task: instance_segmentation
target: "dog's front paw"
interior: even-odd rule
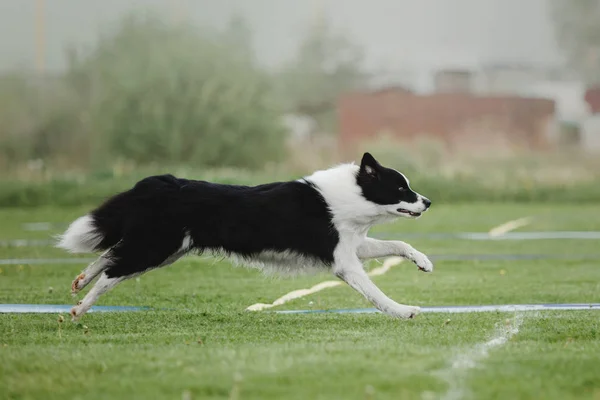
[[[433,270],[433,265],[432,263],[425,254],[418,252],[414,255],[413,260],[413,262],[417,265],[418,269],[424,272],[432,272]]]
[[[387,311],[386,314],[387,314],[395,318],[404,319],[411,319],[418,315],[421,311],[420,307],[412,306],[401,306]]]

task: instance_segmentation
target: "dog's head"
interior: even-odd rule
[[[378,205],[382,212],[393,216],[411,218],[417,218],[431,206],[431,201],[425,197],[417,193],[411,189],[407,178],[401,173],[393,169],[387,168],[379,164],[371,154],[364,153],[357,176],[357,183],[361,187],[364,198],[369,201]]]

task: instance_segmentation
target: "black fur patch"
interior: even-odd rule
[[[113,197],[91,213],[95,226],[104,238],[96,250],[104,250],[113,247],[108,256],[113,258],[113,264],[106,272],[109,277],[125,276],[158,266],[171,256],[179,251],[185,236],[190,235],[193,250],[200,252],[208,250],[237,254],[249,258],[266,250],[279,251],[293,251],[329,265],[333,262],[333,252],[339,241],[339,235],[334,227],[328,205],[317,189],[309,181],[272,183],[253,187],[216,184],[203,181],[180,179],[170,175],[147,177],[130,189]]]
[[[378,204],[383,205],[397,204],[401,202],[414,203],[418,200],[417,194],[411,190],[408,183],[403,175],[392,169],[381,166],[369,153],[365,153],[362,159],[360,168],[357,177],[357,184],[361,187],[363,195],[365,199]]]

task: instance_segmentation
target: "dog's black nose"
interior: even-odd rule
[[[425,198],[423,198],[423,202],[426,208],[428,209],[431,205],[431,201],[429,199]]]

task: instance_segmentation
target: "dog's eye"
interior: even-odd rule
[[[402,192],[406,190],[406,188],[402,187],[401,187],[398,189]]]

